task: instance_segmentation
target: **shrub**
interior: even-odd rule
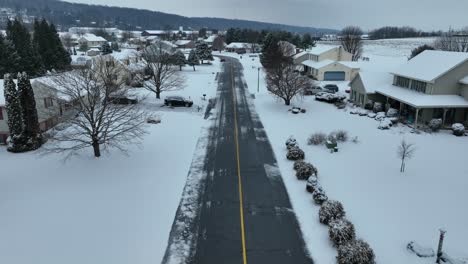
[[[442,119],[432,119],[429,123],[429,125],[428,125],[430,129],[434,132],[435,132],[439,131],[442,127]]]
[[[323,203],[319,211],[319,218],[320,222],[327,225],[333,220],[339,219],[344,217],[345,216],[345,212],[343,206],[340,202],[332,200],[328,200]]]
[[[296,176],[298,180],[307,180],[309,177],[313,175],[317,175],[317,169],[311,164],[306,162],[299,164],[299,167],[296,172]]]
[[[308,145],[321,145],[325,143],[326,139],[327,136],[324,133],[319,132],[312,134],[308,139]]]
[[[314,200],[317,205],[321,205],[328,201],[328,198],[321,186],[317,185],[314,190],[312,194]]]
[[[373,108],[374,102],[372,100],[368,100],[366,104],[365,103],[364,108],[368,110],[372,110]]]
[[[334,133],[330,133],[327,137],[327,143],[328,141],[332,144],[336,144],[338,141],[335,134]]]
[[[387,111],[386,116],[389,117],[398,117],[399,113],[397,109],[391,108]]]
[[[390,119],[382,119],[384,120],[380,121],[378,128],[382,130],[390,129],[392,127],[393,123]]]
[[[374,113],[376,113],[384,111],[384,107],[382,103],[378,102],[375,102],[373,106],[373,109],[372,109]]]
[[[306,190],[310,193],[313,193],[317,188],[321,188],[320,187],[317,176],[316,175],[308,178],[306,186]]]
[[[375,264],[375,256],[373,251],[367,243],[362,240],[354,240],[339,247],[338,249],[337,264]]]
[[[384,112],[380,112],[376,114],[375,119],[375,120],[380,121],[381,121],[386,118],[386,113]]]
[[[457,136],[464,136],[465,132],[465,128],[463,124],[459,123],[456,123],[452,125],[452,130],[454,135]]]
[[[294,162],[293,168],[294,170],[298,170],[302,165],[303,167],[303,164],[307,163],[302,160],[298,160]]]
[[[300,148],[296,146],[297,147],[291,147],[288,149],[287,156],[286,156],[288,160],[294,160],[292,161],[303,160],[305,157],[305,153]]]
[[[297,140],[292,136],[290,136],[286,141],[285,143],[287,148],[296,147],[297,145]]]
[[[332,132],[332,133],[338,142],[347,142],[349,138],[348,133],[347,131],[343,130],[339,130]]]
[[[329,236],[330,240],[334,243],[334,245],[338,247],[355,239],[355,230],[354,226],[349,220],[345,219],[336,219],[338,220],[334,220],[329,223]]]

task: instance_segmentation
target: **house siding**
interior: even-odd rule
[[[6,136],[7,138],[9,134],[9,130],[7,122],[7,114],[4,106],[0,106],[0,110],[2,113],[3,118],[4,119],[0,120],[0,144],[6,144]]]
[[[439,78],[435,81],[433,89],[432,94],[436,95],[451,94],[461,95],[461,85],[459,82],[461,79],[468,75],[468,61],[467,61],[453,69]]]
[[[332,64],[325,66],[318,70],[318,74],[314,76],[317,80],[321,81],[325,80],[324,79],[325,72],[336,71],[340,71],[345,72],[345,80],[347,81],[351,80],[355,77],[356,77],[359,72],[359,69],[353,69],[339,63],[332,63]]]

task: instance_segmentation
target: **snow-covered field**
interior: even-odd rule
[[[358,237],[367,240],[377,255],[377,262],[385,264],[404,263],[433,263],[434,259],[420,259],[406,250],[407,243],[413,240],[425,247],[430,247],[436,250],[438,240],[439,228],[447,229],[444,251],[451,256],[464,259],[468,258],[468,227],[468,211],[464,209],[468,196],[466,189],[468,185],[466,161],[467,138],[459,138],[443,132],[436,134],[412,134],[408,128],[398,127],[388,131],[377,130],[378,123],[373,119],[351,115],[328,104],[317,102],[311,97],[302,98],[295,101],[293,105],[307,108],[307,114],[292,115],[282,101],[277,100],[266,91],[264,80],[260,76],[260,93],[257,93],[257,69],[260,65],[257,57],[253,60],[245,55],[242,60],[246,80],[251,92],[256,94],[255,105],[272,144],[287,188],[311,254],[317,263],[335,264],[336,251],[329,241],[327,228],[318,221],[318,207],[313,203],[311,195],[305,191],[305,183],[297,180],[292,169],[292,163],[285,158],[286,151],[284,142],[291,135],[295,136],[306,153],[306,160],[318,167],[320,180],[329,197],[341,201],[344,205],[349,219],[355,224]],[[385,61],[392,63],[405,62],[413,41],[401,40],[401,46],[394,40],[387,46],[379,41],[370,49],[366,49],[364,56],[370,57],[371,61],[366,67],[371,68],[376,57],[385,67]],[[347,130],[351,137],[358,137],[359,143],[341,143],[339,152],[332,154],[323,146],[307,146],[307,138],[314,132],[329,133],[338,129]],[[397,155],[397,148],[402,139],[416,145],[416,156],[407,163],[407,171],[403,174],[399,172],[400,164]],[[232,53],[230,56],[240,57]]]
[[[39,152],[13,155],[7,152],[5,148],[0,146],[0,263],[19,264],[56,264],[111,263],[115,264],[142,263],[159,263],[163,256],[170,231],[200,133],[208,123],[204,118],[203,109],[199,111],[197,106],[205,106],[207,101],[202,100],[203,93],[209,98],[216,94],[215,74],[219,69],[219,62],[215,61],[213,65],[198,66],[195,73],[190,66],[183,69],[188,79],[184,90],[163,93],[163,97],[176,94],[190,97],[195,103],[193,108],[170,109],[162,106],[162,100],[156,101],[154,95],[149,95],[142,104],[161,117],[163,123],[150,126],[141,146],[131,146],[128,155],[112,150],[99,159],[93,158],[89,149],[65,162],[62,155],[44,155]]]

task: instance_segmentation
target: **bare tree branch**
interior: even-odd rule
[[[343,29],[340,34],[341,38],[340,43],[341,41],[341,44],[345,50],[353,55],[352,58],[353,61],[357,61],[361,56],[362,55],[363,43],[362,36],[363,32],[360,27],[354,26],[348,26]]]
[[[401,160],[401,165],[400,172],[404,172],[405,171],[406,161],[407,159],[411,159],[414,156],[415,150],[414,144],[408,143],[404,140],[402,140],[398,148],[397,155],[398,153],[398,156]]]

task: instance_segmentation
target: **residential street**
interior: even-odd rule
[[[188,231],[198,234],[190,255],[190,263],[216,264],[221,263],[313,263],[306,250],[304,241],[295,215],[291,208],[291,204],[281,176],[276,166],[276,160],[261,123],[248,104],[248,99],[244,90],[248,89],[242,81],[242,65],[235,59],[227,58],[218,79],[220,96],[218,100],[216,124],[212,129],[205,165],[205,169],[208,176],[204,185],[204,190],[201,190],[200,209],[197,216],[198,222]]]

